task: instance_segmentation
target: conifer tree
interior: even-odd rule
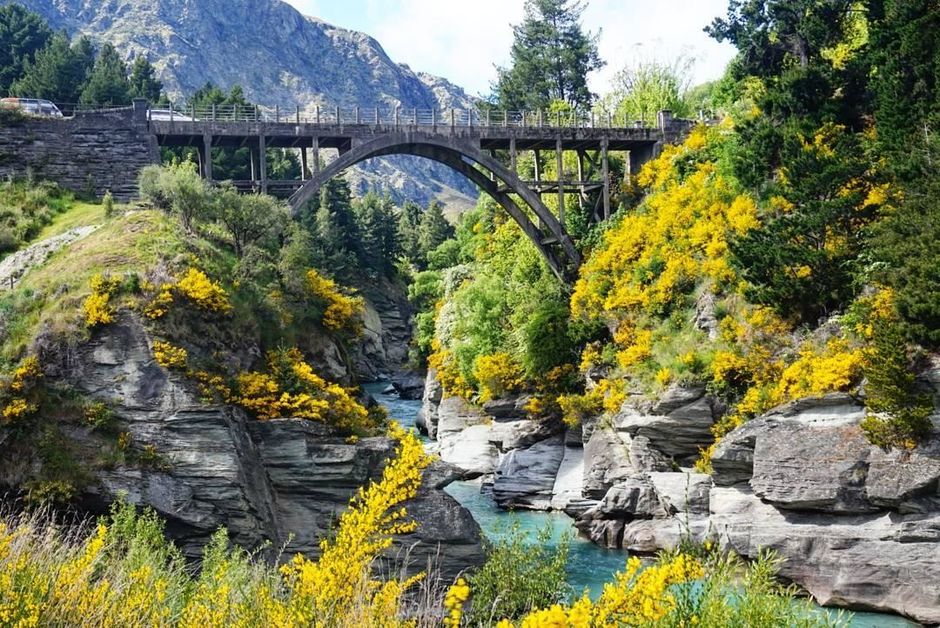
[[[579,22],[585,6],[581,1],[565,0],[526,0],[523,23],[513,27],[514,41],[511,50],[511,67],[498,69],[498,78],[495,89],[499,105],[506,109],[545,109],[554,101],[563,101],[577,108],[589,107],[594,97],[587,85],[587,74],[604,66],[599,54],[597,44],[599,33],[586,33]]]
[[[0,96],[6,96],[12,84],[22,76],[26,65],[34,59],[36,54],[48,44],[53,34],[46,22],[38,15],[29,11],[16,3],[0,7]]]
[[[141,98],[146,100],[152,104],[159,104],[166,98],[163,94],[163,84],[156,76],[156,71],[153,65],[143,56],[141,55],[136,57],[133,63],[129,80],[130,87],[129,92],[131,98]]]
[[[65,33],[57,33],[46,47],[37,53],[34,61],[26,64],[23,76],[13,84],[10,90],[15,96],[47,99],[62,104],[73,104],[78,102],[88,75],[94,64],[94,51],[90,40],[84,36],[72,46]]]
[[[93,68],[83,89],[80,100],[81,104],[100,105],[125,105],[130,103],[130,85],[128,79],[127,67],[114,47],[110,44],[105,44],[99,52]]]
[[[454,228],[447,220],[443,213],[443,206],[438,201],[432,201],[422,216],[418,230],[418,245],[422,258],[426,259],[428,253],[432,251],[445,241],[454,237],[455,232]]]

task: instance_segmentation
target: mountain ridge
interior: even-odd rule
[[[152,62],[170,97],[176,102],[210,82],[224,89],[241,84],[248,99],[259,104],[312,111],[316,106],[367,107],[470,108],[474,101],[461,88],[446,80],[394,62],[376,39],[364,33],[334,25],[312,16],[306,16],[280,0],[0,0],[0,4],[18,3],[43,16],[55,29],[64,29],[72,36],[87,35],[98,44],[109,42],[128,60],[142,54]],[[397,201],[409,198],[425,203],[440,196],[456,207],[473,204],[477,190],[459,175],[442,166],[410,157],[393,157],[351,171],[349,178],[357,194],[371,188],[390,192]]]

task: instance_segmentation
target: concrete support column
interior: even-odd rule
[[[558,211],[559,222],[564,226],[565,220],[565,207],[563,157],[562,141],[560,137],[556,139],[556,161],[558,192],[558,202],[559,206]]]
[[[585,179],[584,158],[584,152],[580,150],[576,151],[577,161],[577,177],[579,188],[579,195],[578,197],[579,207],[583,212],[585,200],[585,188],[583,183]]]
[[[309,174],[307,154],[307,147],[301,147],[300,151],[301,157],[301,180],[305,181],[309,178]]]
[[[203,160],[203,174],[205,179],[211,183],[213,181],[212,160],[212,136],[208,134],[203,134],[203,151],[204,155]]]
[[[313,176],[316,176],[319,172],[319,161],[320,163],[319,154],[319,137],[314,137],[312,141],[312,160],[313,164],[312,169]]]
[[[510,137],[510,165],[512,173],[515,174],[517,173],[517,157],[516,142],[514,137]]]
[[[260,171],[261,193],[266,194],[268,190],[267,173],[266,144],[266,139],[263,134],[259,136],[259,157]]]
[[[609,169],[608,146],[608,140],[605,138],[601,140],[601,160],[603,187],[603,217],[605,221],[610,218],[610,184]]]
[[[257,152],[255,148],[249,146],[250,166],[250,178],[252,187],[254,187],[254,183],[257,179],[257,160],[256,156]]]
[[[541,157],[540,150],[536,149],[532,152],[534,152],[534,176],[537,187],[537,192],[541,195],[540,183],[541,181]]]

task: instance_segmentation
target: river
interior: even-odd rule
[[[552,543],[557,543],[563,536],[575,532],[571,519],[566,514],[555,512],[527,511],[509,512],[498,508],[489,497],[481,493],[479,482],[454,482],[445,490],[470,512],[488,538],[496,538],[509,529],[515,519],[521,529],[532,536],[549,525],[553,531]],[[620,550],[609,550],[596,545],[583,538],[570,537],[568,568],[568,579],[573,591],[579,592],[587,589],[593,597],[599,593],[604,583],[611,580],[613,574],[623,568],[628,554]],[[390,416],[406,427],[414,427],[421,401],[401,400],[396,394],[384,394],[387,383],[371,383],[363,386],[376,400],[388,410]],[[910,628],[918,625],[898,616],[872,613],[855,612],[849,625],[853,628]],[[820,607],[820,613],[829,611]]]

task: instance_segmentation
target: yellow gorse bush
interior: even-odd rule
[[[230,312],[232,308],[227,293],[221,285],[212,281],[204,272],[191,267],[176,284],[175,288],[178,293],[206,311],[224,314]]]
[[[356,432],[369,432],[375,428],[368,411],[349,394],[342,386],[325,380],[314,372],[311,366],[305,362],[300,351],[295,348],[284,351],[273,351],[268,353],[268,372],[243,372],[236,376],[236,392],[230,399],[250,411],[259,419],[266,420],[282,417],[303,418],[327,423],[340,428]]]
[[[324,276],[314,269],[309,269],[306,275],[307,288],[314,297],[321,301],[324,309],[322,319],[323,325],[328,329],[334,331],[345,331],[353,333],[360,333],[362,324],[361,318],[364,311],[364,301],[359,297],[344,294],[336,282]]]
[[[81,540],[63,535],[51,524],[25,518],[10,526],[0,521],[0,626],[94,626],[98,627],[157,626],[188,628],[347,626],[409,626],[415,623],[401,618],[401,595],[423,575],[401,580],[379,580],[372,574],[373,561],[392,545],[392,536],[415,530],[400,504],[416,495],[424,469],[431,463],[417,437],[394,424],[389,434],[399,441],[395,457],[388,462],[380,479],[359,491],[340,518],[335,536],[321,543],[321,559],[314,561],[298,556],[278,571],[253,560],[246,552],[230,549],[227,534],[217,533],[205,552],[202,573],[194,579],[179,553],[164,540],[163,531],[153,515],[137,515],[129,504],[114,513],[108,525],[100,524]]]
[[[159,341],[153,341],[153,354],[156,362],[161,366],[168,369],[185,369],[187,365],[188,352],[184,348],[175,346],[167,342]]]
[[[0,380],[0,424],[8,424],[34,414],[39,409],[35,397],[37,385],[43,374],[38,358],[34,356],[27,356],[13,372],[8,381]]]
[[[475,361],[473,377],[477,380],[480,393],[480,400],[485,402],[520,390],[525,383],[524,373],[522,368],[506,351],[493,354],[480,356]]]
[[[92,292],[85,300],[83,304],[84,319],[87,327],[91,328],[113,322],[114,309],[110,302],[111,298],[118,289],[120,281],[116,278],[106,277],[100,274],[95,274],[91,280],[91,286]]]

